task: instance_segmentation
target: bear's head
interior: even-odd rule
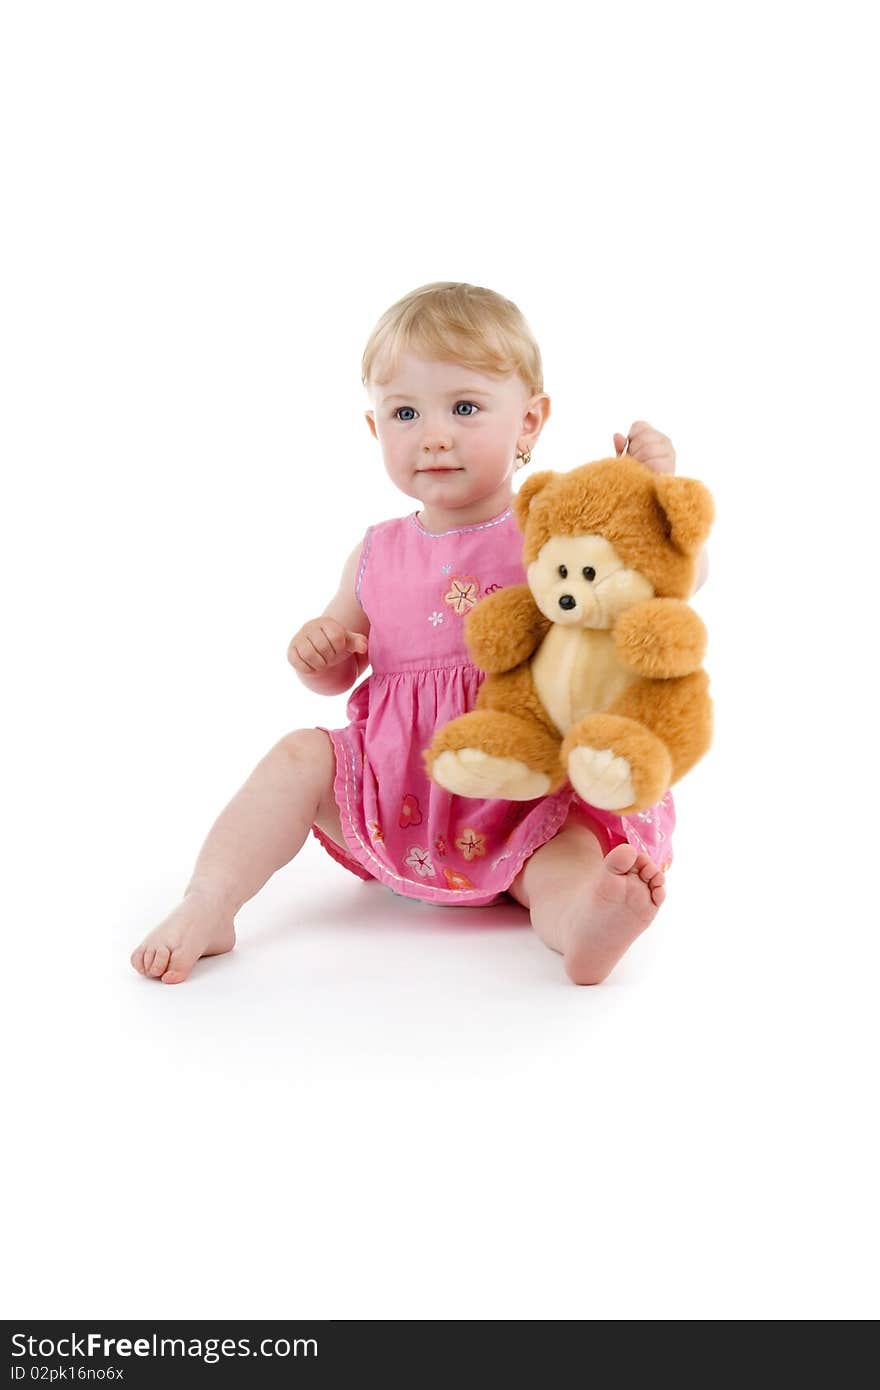
[[[711,495],[700,481],[656,473],[628,455],[587,464],[566,473],[539,472],[526,481],[514,499],[513,510],[525,538],[523,556],[529,586],[540,611],[556,625],[609,629],[626,609],[652,597],[688,598],[694,586],[698,555],[709,533],[714,513]]]

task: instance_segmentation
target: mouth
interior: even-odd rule
[[[464,471],[459,467],[453,467],[448,466],[444,467],[438,467],[417,469],[418,472],[423,473],[448,473],[460,471]]]

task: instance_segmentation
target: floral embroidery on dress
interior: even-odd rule
[[[428,615],[428,620],[435,628],[443,622],[443,614],[436,610]]]
[[[377,842],[384,842],[384,835],[381,829],[379,822],[375,820],[368,820],[367,824],[372,839]]]
[[[473,889],[474,885],[466,876],[456,871],[444,867],[443,873],[449,887],[455,889]]]
[[[504,586],[497,583],[492,583],[483,589],[484,596],[501,590]]]
[[[435,842],[434,847],[436,854],[440,857],[444,857],[448,851],[446,842],[443,836],[438,836]]]
[[[475,858],[486,856],[486,837],[470,828],[465,828],[455,842],[456,846],[461,852],[465,859],[469,861]]]
[[[477,603],[479,595],[479,581],[471,577],[453,577],[450,589],[444,596],[444,601],[460,615],[466,614]]]
[[[411,867],[422,877],[435,876],[435,869],[430,859],[427,848],[419,846],[411,846],[404,862]]]
[[[444,575],[448,575],[451,571],[454,566],[450,563],[445,563],[441,565],[441,569]]]
[[[411,826],[416,826],[422,823],[422,815],[417,797],[411,794],[406,794],[403,799],[398,823],[401,829],[405,829]]]

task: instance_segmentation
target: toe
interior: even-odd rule
[[[616,874],[624,875],[631,871],[637,859],[637,852],[630,844],[626,843],[614,847],[605,858],[604,862],[607,869]]]
[[[650,886],[650,892],[651,898],[655,906],[659,907],[665,899],[666,894],[665,881],[661,880],[660,884],[655,886],[654,881]]]
[[[152,961],[147,972],[151,977],[158,978],[163,974],[167,966],[170,953],[167,947],[163,945],[159,945],[155,950]]]
[[[639,854],[634,868],[644,882],[650,883],[657,874],[658,870],[657,865],[651,860],[647,854]]]
[[[130,957],[130,964],[140,973],[145,975],[144,956],[145,952],[143,946],[139,945],[132,953]]]
[[[179,948],[172,953],[162,976],[162,982],[166,984],[177,984],[186,980],[198,956]]]

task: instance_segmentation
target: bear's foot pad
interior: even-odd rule
[[[464,748],[456,751],[447,750],[439,754],[432,764],[431,773],[434,780],[445,789],[457,795],[476,798],[489,797],[510,800],[531,800],[546,794],[551,784],[551,778],[545,774],[533,770],[516,758],[492,756],[476,748]]]
[[[635,798],[630,765],[627,759],[616,755],[609,749],[596,749],[586,746],[577,746],[569,754],[567,767],[569,778],[576,792],[588,804],[604,810],[617,811],[633,805]]]

